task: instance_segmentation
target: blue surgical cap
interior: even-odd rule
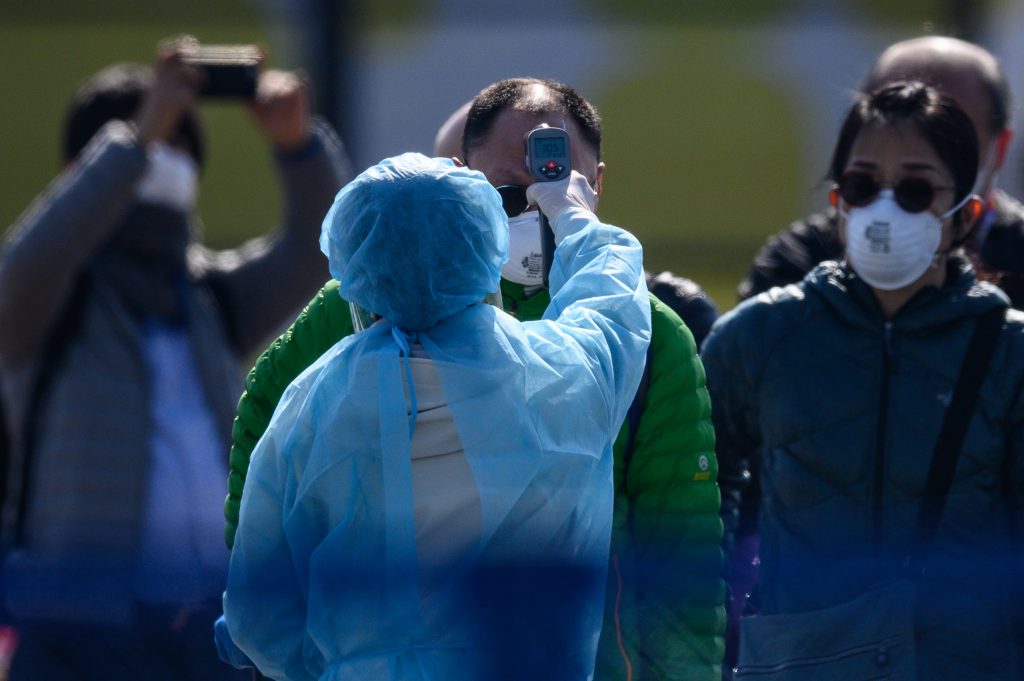
[[[319,247],[328,256],[331,275],[341,282],[340,293],[342,297],[411,331],[424,330],[455,313],[497,291],[501,265],[507,260],[509,238],[507,220],[498,194],[482,173],[458,166],[447,159],[431,158],[415,153],[408,153],[384,160],[360,174],[339,192],[323,223]]]

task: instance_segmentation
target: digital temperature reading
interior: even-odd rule
[[[535,149],[534,152],[534,158],[543,159],[555,157],[565,157],[565,140],[558,138],[538,138],[534,140]]]

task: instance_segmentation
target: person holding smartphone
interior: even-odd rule
[[[93,75],[72,99],[63,135],[63,170],[8,231],[0,258],[0,367],[12,449],[5,493],[6,598],[22,638],[11,668],[11,679],[237,679],[237,673],[218,662],[209,634],[227,575],[219,512],[231,423],[242,375],[240,364],[319,287],[327,273],[317,247],[318,226],[334,195],[350,176],[343,148],[328,125],[312,115],[309,88],[296,73],[268,70],[259,73],[251,99],[244,99],[280,170],[284,209],[279,230],[235,252],[215,253],[198,243],[197,196],[206,147],[196,99],[209,76],[200,65],[187,63],[195,41],[180,38],[160,45],[154,67],[118,64]]]

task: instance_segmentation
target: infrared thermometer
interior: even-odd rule
[[[572,169],[570,139],[565,129],[554,127],[542,123],[524,136],[527,168],[532,176],[539,182],[559,181],[568,177]],[[543,284],[548,286],[548,277],[553,260],[553,255],[555,248],[554,237],[547,217],[541,214],[541,233]]]

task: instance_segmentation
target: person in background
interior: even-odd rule
[[[859,97],[843,123],[828,172],[845,258],[821,263],[798,284],[772,289],[739,305],[717,322],[704,347],[721,468],[723,492],[740,508],[738,547],[750,533],[760,533],[759,566],[740,550],[729,553],[730,576],[743,581],[733,592],[746,595],[749,618],[739,638],[740,666],[761,664],[781,672],[786,666],[743,656],[743,649],[769,654],[814,632],[790,628],[772,644],[742,638],[757,630],[758,616],[787,616],[839,607],[899,578],[913,577],[918,595],[912,603],[918,679],[1020,679],[1020,597],[1024,486],[1024,313],[1011,309],[1005,292],[977,279],[962,251],[984,209],[975,193],[979,154],[973,123],[952,99],[919,82],[893,83]],[[996,343],[976,401],[967,402],[966,433],[921,573],[908,575],[909,557],[925,547],[915,529],[922,506],[935,500],[929,472],[943,420],[947,418],[972,334],[987,319],[994,316]],[[870,648],[867,665],[883,676],[892,657]],[[851,613],[850,628],[856,630],[862,613]]]
[[[1011,138],[1011,97],[1008,84],[997,59],[981,46],[950,37],[928,36],[895,43],[883,52],[873,66],[862,87],[865,92],[897,80],[917,80],[929,84],[956,101],[973,122],[979,143],[979,172],[975,191],[985,200],[985,209],[965,247],[979,277],[994,282],[1006,291],[1015,307],[1024,307],[1024,205],[997,187],[998,172],[1004,163]],[[781,286],[799,281],[821,261],[841,259],[843,251],[835,209],[831,207],[793,224],[768,240],[757,255],[747,276],[738,288],[739,299],[744,300],[775,286]]]
[[[249,108],[276,161],[285,198],[281,229],[236,251],[214,252],[198,244],[197,192],[206,149],[196,101],[204,76],[185,59],[195,48],[195,40],[179,39],[160,44],[154,68],[120,63],[95,74],[76,92],[67,114],[63,144],[64,169],[8,231],[0,258],[0,363],[11,448],[4,507],[6,598],[21,635],[11,671],[11,679],[238,679],[238,674],[218,661],[209,634],[228,572],[218,517],[233,408],[242,385],[240,360],[264,342],[322,282],[326,272],[317,247],[317,229],[334,195],[350,176],[344,151],[330,127],[311,115],[310,92],[296,73],[272,70],[261,73]]]
[[[499,196],[482,174],[440,159],[405,153],[371,167],[343,189],[324,222],[321,244],[344,297],[377,321],[335,345],[292,383],[253,454],[224,599],[224,616],[229,636],[263,673],[275,679],[551,679],[583,681],[592,677],[612,516],[612,439],[639,382],[651,331],[640,244],[624,230],[600,223],[592,212],[595,194],[581,174],[531,188],[531,198],[551,216],[557,246],[551,276],[553,302],[543,320],[521,323],[485,301],[497,294],[500,267],[507,258],[508,227]]]
[[[653,336],[644,377],[614,443],[615,508],[604,621],[594,678],[718,679],[724,646],[724,586],[721,577],[721,527],[713,430],[703,371],[692,334],[676,313],[654,295],[650,296]],[[518,77],[498,82],[484,89],[467,109],[468,124],[458,110],[438,132],[438,155],[449,156],[452,138],[461,128],[460,155],[470,168],[478,169],[505,194],[504,208],[511,221],[510,251],[519,255],[501,268],[501,290],[504,309],[525,322],[542,318],[552,301],[539,270],[540,234],[536,211],[526,211],[525,189],[534,182],[524,166],[523,135],[543,121],[565,122],[573,151],[573,166],[601,195],[604,164],[600,159],[601,125],[596,109],[573,89],[557,82]],[[288,330],[258,360],[248,376],[234,425],[228,498],[225,503],[226,541],[232,546],[251,453],[289,382],[353,328],[347,304],[337,296],[337,282],[329,282]]]
[[[997,284],[1008,294],[1014,307],[1024,306],[1024,206],[997,186],[998,172],[1004,163],[1013,132],[1010,127],[1011,97],[1008,84],[996,57],[980,46],[950,37],[928,36],[897,42],[882,52],[868,73],[861,90],[868,91],[897,80],[920,80],[955,100],[971,120],[978,138],[979,170],[974,190],[985,201],[985,210],[963,247],[979,277]],[[741,302],[775,287],[799,282],[822,261],[843,259],[844,249],[836,207],[828,207],[792,224],[788,228],[769,238],[756,256],[746,277],[737,288]],[[757,534],[746,527],[736,527],[741,512],[732,490],[748,483],[742,470],[720,470],[728,550],[736,555],[745,554],[749,563],[757,557]],[[727,575],[727,580],[741,592],[730,595],[730,621],[736,622],[744,602],[744,576],[754,573],[749,564],[733,560],[730,569],[742,571]],[[747,510],[742,515],[750,520],[755,516]],[[741,544],[734,544],[734,537],[741,537]],[[748,481],[756,489],[758,480]]]

